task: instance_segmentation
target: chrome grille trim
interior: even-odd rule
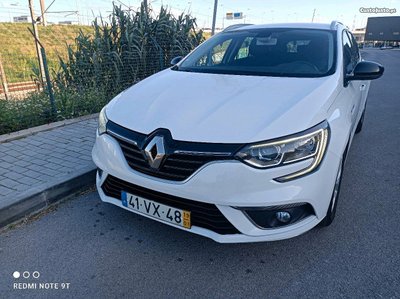
[[[175,154],[184,155],[204,156],[229,156],[233,153],[227,152],[210,152],[192,151],[187,151],[178,150],[174,151]]]
[[[129,139],[110,130],[107,130],[107,133],[114,137],[124,140],[124,141],[134,145],[137,147],[138,147],[138,145],[136,141]]]
[[[158,129],[149,135],[141,134],[118,125],[110,121],[107,125],[107,133],[117,141],[129,167],[139,173],[152,178],[164,180],[170,183],[175,182],[185,182],[199,171],[209,164],[217,162],[235,162],[234,154],[243,144],[229,144],[201,143],[173,140],[171,134],[167,129]],[[146,147],[153,140],[155,136],[163,136],[165,148],[165,156],[161,165],[157,168],[151,168],[143,152]]]

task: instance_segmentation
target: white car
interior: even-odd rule
[[[300,24],[234,25],[209,39],[184,58],[178,57],[172,61],[174,66],[149,77],[119,94],[100,113],[97,136],[92,154],[94,162],[98,166],[97,187],[102,200],[183,230],[208,237],[218,242],[247,242],[281,240],[299,235],[320,224],[327,227],[335,217],[343,167],[353,136],[362,129],[370,80],[379,78],[385,69],[377,63],[362,61],[356,42],[350,31],[336,20],[330,24]]]

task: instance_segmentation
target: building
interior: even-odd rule
[[[19,16],[17,17],[13,17],[13,22],[16,23],[32,23],[32,20],[31,16]]]
[[[79,25],[79,22],[77,21],[60,21],[59,24],[62,25]]]
[[[364,28],[360,28],[353,30],[352,33],[354,37],[355,38],[357,43],[363,43],[364,41],[366,29]]]
[[[378,41],[386,42],[384,41],[395,42],[400,42],[400,16],[391,16],[387,17],[372,17],[368,18],[368,21],[366,29],[365,37],[365,41],[375,42]]]

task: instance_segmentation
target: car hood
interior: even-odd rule
[[[110,120],[122,126],[140,133],[149,134],[159,128],[169,129],[174,140],[223,143],[246,143],[271,139],[303,131],[325,119],[327,110],[333,100],[338,79],[334,76],[317,78],[299,78],[227,75],[182,72],[167,69],[144,80],[126,90],[120,97],[110,102],[106,110],[107,115]]]

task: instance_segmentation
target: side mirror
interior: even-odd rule
[[[180,62],[183,58],[183,56],[179,56],[174,58],[171,60],[171,65],[175,65]]]
[[[377,63],[369,61],[360,61],[356,66],[352,75],[347,75],[346,78],[347,81],[358,80],[371,80],[380,78],[383,74],[384,70],[383,66]]]

